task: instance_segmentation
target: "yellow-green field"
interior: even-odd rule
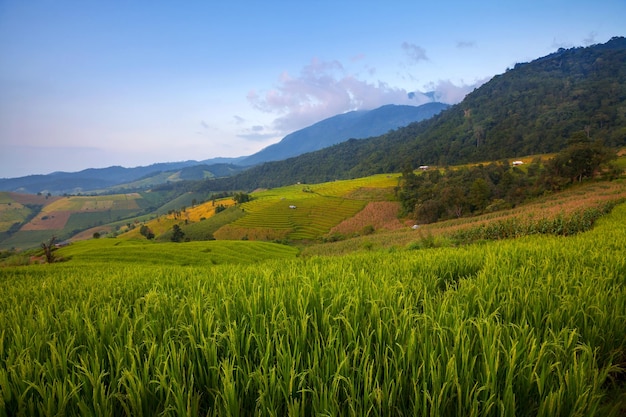
[[[0,268],[0,416],[137,416],[141,415],[214,416],[307,416],[312,415],[353,416],[624,416],[626,353],[626,205],[622,204],[599,222],[594,230],[571,237],[538,236],[452,248],[368,252],[336,257],[283,258],[244,265],[230,262],[214,265],[208,258],[230,242],[194,242],[169,245],[106,239],[73,244],[57,253],[73,259],[55,264]],[[232,242],[232,260],[247,258],[264,247],[270,252],[289,247],[260,242]]]
[[[294,258],[298,253],[297,248],[266,242],[239,241],[219,242],[215,241],[175,243],[170,242],[162,243],[154,243],[144,241],[103,238],[73,243],[56,251],[54,255],[64,262],[73,264],[100,263],[147,265],[168,265],[201,266],[235,263],[240,264],[255,263],[271,259]]]
[[[398,184],[398,175],[378,175],[370,177],[311,185],[299,184],[275,189],[256,192],[252,194],[253,200],[240,205],[247,215],[215,232],[216,239],[239,239],[243,238],[271,240],[275,239],[312,240],[327,234],[334,226],[355,215],[365,207],[373,190],[381,190],[385,193]],[[358,190],[367,189],[367,193],[359,196]]]
[[[372,214],[370,224],[381,224],[374,235],[367,235],[335,242],[308,246],[303,251],[303,255],[340,255],[356,251],[379,249],[401,248],[424,240],[435,239],[437,244],[454,245],[451,239],[464,233],[488,228],[494,225],[514,224],[527,229],[532,226],[555,221],[559,219],[576,221],[580,218],[581,222],[585,213],[594,213],[606,206],[626,200],[626,179],[607,182],[592,182],[576,186],[568,190],[543,197],[510,210],[503,210],[483,215],[421,225],[415,230],[411,228],[411,223],[405,223],[396,227],[383,227],[384,221],[392,222],[397,219],[391,209],[386,216]],[[339,226],[332,230],[347,234],[359,232],[367,223],[367,219],[357,216],[350,220],[343,230]]]
[[[369,177],[316,184],[296,184],[289,186],[252,192],[250,201],[236,206],[232,197],[196,204],[209,196],[187,193],[159,207],[158,211],[141,211],[158,199],[151,193],[122,194],[109,196],[75,196],[46,199],[37,195],[39,204],[45,205],[40,212],[27,222],[32,210],[9,195],[0,196],[0,235],[2,248],[21,248],[34,247],[54,235],[63,240],[70,238],[74,240],[90,239],[95,234],[119,235],[118,239],[146,239],[140,234],[141,226],[147,226],[157,241],[169,241],[174,225],[180,226],[189,240],[253,240],[291,242],[301,247],[322,242],[351,239],[351,242],[337,242],[327,250],[337,253],[365,248],[404,246],[419,237],[441,236],[456,239],[463,233],[494,223],[515,222],[526,224],[536,223],[542,219],[553,219],[557,216],[568,216],[575,211],[585,211],[591,206],[626,197],[623,180],[619,181],[584,184],[553,196],[548,196],[512,209],[472,218],[464,218],[428,225],[420,225],[418,233],[412,233],[410,219],[398,219],[400,211],[395,192],[401,178],[400,174],[382,174]],[[228,220],[224,215],[219,222],[201,223],[215,215],[216,208],[235,207],[241,211],[236,215],[231,211]],[[324,245],[305,249],[305,253],[325,253]],[[535,157],[519,158],[528,162]],[[17,224],[20,233],[14,233]],[[11,228],[11,233],[1,234]]]

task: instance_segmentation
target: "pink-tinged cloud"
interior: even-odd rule
[[[271,126],[268,126],[264,133],[274,132],[275,136],[280,136],[308,126],[332,116],[354,110],[369,110],[388,104],[404,104],[416,106],[435,101],[451,104],[459,103],[464,96],[486,80],[474,85],[464,85],[458,86],[449,81],[441,81],[428,85],[429,93],[424,93],[415,91],[411,92],[380,81],[374,83],[358,79],[354,74],[348,74],[339,61],[324,62],[314,58],[309,65],[305,66],[297,77],[292,76],[286,72],[282,73],[275,88],[261,93],[254,90],[249,91],[247,98],[253,107],[261,111],[277,115]],[[260,132],[247,132],[241,137],[247,137]]]
[[[429,98],[420,96],[418,100],[409,98],[406,90],[392,87],[382,82],[372,83],[357,79],[354,75],[347,74],[343,66],[337,61],[325,62],[315,59],[311,63],[303,68],[298,76],[294,77],[285,72],[279,78],[278,85],[273,89],[261,94],[253,90],[248,93],[247,97],[250,103],[258,110],[279,115],[274,122],[273,128],[282,135],[310,125],[326,118],[352,110],[371,109],[387,104],[408,104],[419,105],[428,102]]]

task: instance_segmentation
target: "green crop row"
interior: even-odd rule
[[[514,238],[537,234],[546,234],[568,236],[590,230],[598,219],[611,211],[617,204],[622,203],[623,199],[604,202],[597,207],[592,207],[576,211],[565,215],[561,214],[553,218],[525,219],[514,217],[502,220],[496,220],[477,226],[460,230],[450,234],[451,239],[465,243],[480,240],[492,240]]]
[[[0,269],[0,416],[79,415],[295,416],[314,415],[379,416],[611,416],[620,413],[620,397],[612,397],[625,377],[626,324],[626,205],[620,205],[588,232],[571,237],[539,236],[453,248],[356,254],[350,256],[269,261],[252,265],[183,266],[148,265],[120,259],[106,263],[79,262],[78,245],[73,261],[62,264]],[[186,244],[169,246],[170,257]]]
[[[104,263],[142,265],[169,265],[202,266],[230,263],[254,263],[272,259],[294,258],[298,252],[296,248],[265,242],[219,241],[208,241],[186,242],[182,244],[170,242],[159,243],[149,242],[145,240],[124,240],[104,238],[100,239],[76,242],[55,252],[55,256],[62,260],[68,260],[73,264]]]
[[[276,230],[290,230],[289,239],[313,239],[327,232],[334,226],[343,220],[354,215],[365,206],[365,202],[347,199],[310,194],[298,200],[277,199],[254,201],[245,204],[244,210],[249,214],[232,223],[233,226],[240,228],[256,228],[263,229],[270,228]]]

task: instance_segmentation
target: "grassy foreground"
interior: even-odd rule
[[[75,415],[208,415],[241,416],[254,415],[569,416],[618,415],[623,412],[626,357],[626,205],[619,205],[590,232],[570,237],[535,236],[456,248],[383,252],[275,261],[252,265],[185,266],[79,262],[0,269],[0,416]]]

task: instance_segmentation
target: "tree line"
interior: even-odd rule
[[[615,153],[599,142],[579,141],[573,143],[544,163],[538,157],[524,167],[514,166],[506,160],[492,163],[454,169],[434,169],[418,174],[408,168],[403,172],[400,185],[396,191],[402,206],[403,214],[423,223],[428,223],[511,208],[548,192],[558,191],[583,180],[599,177],[609,179],[617,177],[621,171],[610,163],[616,157]]]

